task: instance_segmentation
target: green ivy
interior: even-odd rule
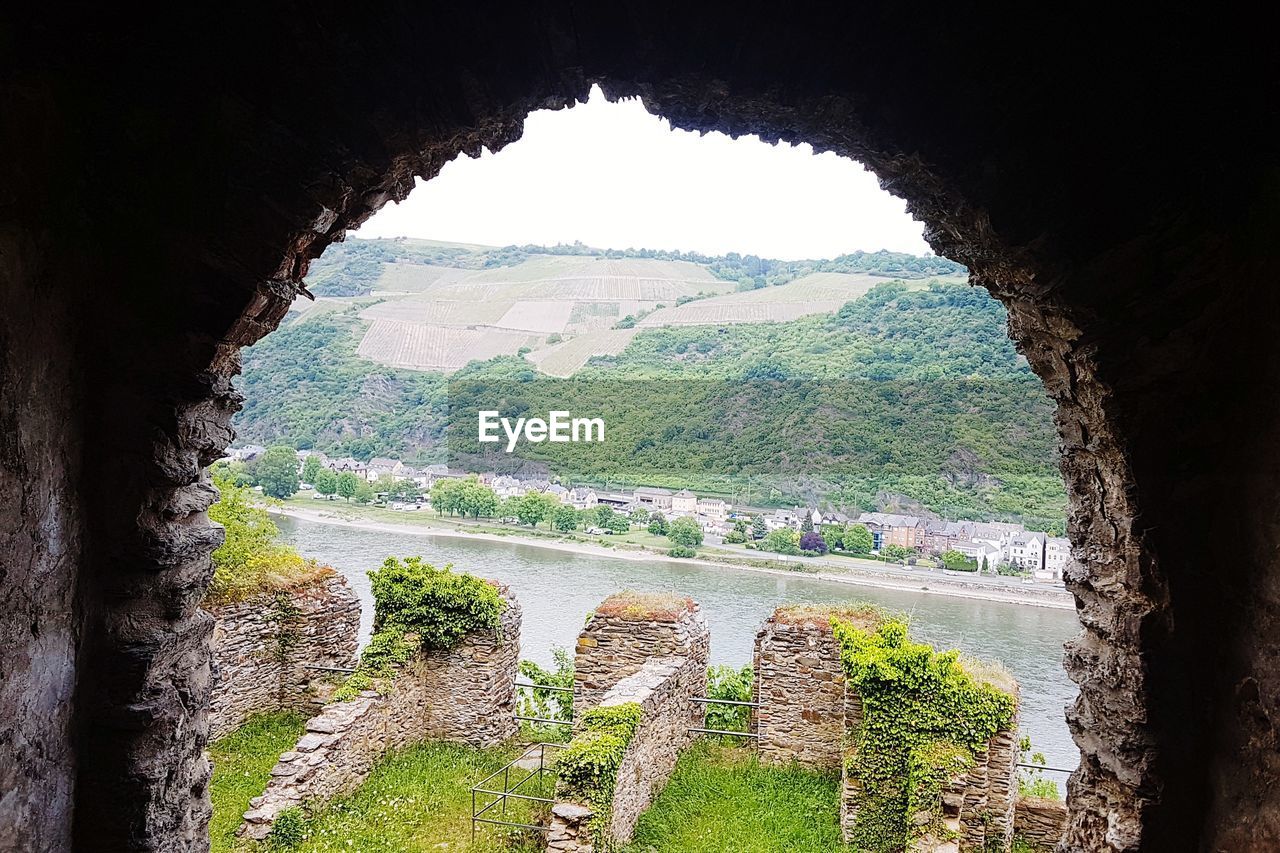
[[[1015,697],[989,684],[979,682],[959,664],[957,651],[938,653],[930,645],[910,641],[905,621],[890,618],[873,630],[864,630],[837,618],[832,621],[849,687],[861,697],[864,715],[845,769],[861,790],[853,836],[854,849],[869,851],[899,851],[926,831],[941,831],[941,793],[948,780],[968,768],[994,735],[1011,724],[1016,707]]]
[[[595,812],[589,824],[596,850],[610,849],[607,831],[611,819],[613,795],[619,768],[626,750],[634,736],[641,718],[641,707],[634,702],[616,705],[595,707],[583,714],[579,731],[556,759],[556,769],[562,795],[589,806]]]
[[[385,692],[385,685],[393,678],[398,667],[407,664],[422,646],[416,635],[406,634],[401,628],[387,628],[373,635],[361,654],[361,659],[356,671],[349,676],[333,695],[333,701],[345,701],[356,698],[362,691],[371,690]]]

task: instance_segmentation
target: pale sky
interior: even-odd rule
[[[637,99],[610,104],[596,87],[587,103],[566,110],[533,112],[526,120],[523,138],[495,154],[486,151],[478,160],[460,156],[429,182],[421,182],[402,204],[386,206],[354,234],[359,237],[414,237],[489,245],[583,243],[600,248],[643,248],[696,251],[715,256],[731,251],[781,259],[827,258],[861,249],[928,253],[921,226],[907,214],[904,202],[881,190],[875,177],[856,162],[828,153],[815,155],[809,146],[770,145],[753,136],[734,140],[718,132],[706,135],[672,129],[667,121],[649,114]]]

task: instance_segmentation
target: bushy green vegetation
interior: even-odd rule
[[[682,753],[672,778],[652,806],[641,818],[628,853],[779,853],[797,851],[808,853],[834,853],[848,850],[840,840],[838,776],[792,767],[762,765],[753,750],[720,746],[703,741]]]
[[[854,829],[854,848],[872,853],[897,853],[926,831],[944,831],[941,822],[941,792],[948,780],[972,765],[974,755],[983,750],[994,734],[1011,723],[1016,706],[1014,696],[987,680],[979,681],[959,664],[957,652],[938,653],[926,644],[910,641],[906,622],[891,617],[872,627],[834,618],[832,622],[848,683],[863,701],[863,722],[854,735],[853,750],[847,770],[857,780],[861,792]],[[933,815],[933,822],[921,824],[918,815]]]
[[[249,488],[237,485],[228,478],[215,475],[214,483],[221,497],[208,511],[209,518],[224,527],[225,540],[213,553],[214,576],[205,599],[207,604],[219,604],[243,600],[258,594],[286,589],[328,574],[333,570],[302,557],[293,549],[279,541],[279,531],[266,510],[254,503],[254,495]]]
[[[304,731],[305,717],[293,711],[253,716],[235,731],[209,745],[209,750],[213,765],[213,774],[210,786],[213,813],[210,825],[210,839],[213,853],[223,853],[237,849],[238,841],[234,835],[252,798],[261,795],[270,777],[270,771],[282,753],[292,748]]]
[[[706,698],[739,702],[753,702],[753,684],[754,674],[752,666],[734,667],[722,665],[708,667]],[[742,705],[706,704],[705,709],[705,727],[722,731],[748,731],[751,707]],[[723,739],[731,742],[733,738],[727,737]]]
[[[568,722],[572,720],[573,700],[572,693],[556,690],[520,687],[518,691],[518,711],[521,716],[536,717],[546,720],[558,720]],[[572,689],[574,682],[574,659],[565,648],[557,647],[552,650],[554,664],[552,669],[547,669],[530,660],[522,660],[519,664],[519,673],[526,680],[533,684],[548,688],[563,688]],[[571,726],[521,721],[522,735],[531,741],[567,741],[572,733]]]

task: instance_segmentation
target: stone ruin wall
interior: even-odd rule
[[[845,841],[850,842],[856,817],[857,783],[843,770],[850,737],[863,721],[862,699],[846,688],[839,647],[828,622],[820,616],[795,617],[784,606],[773,613],[757,634],[754,657],[756,709],[752,713],[752,728],[757,735],[760,758],[776,764],[798,763],[816,769],[841,771],[841,827]],[[996,849],[1008,849],[1015,833],[1015,801],[1017,797],[1018,725],[1016,716],[1011,726],[995,735],[970,772],[954,780],[943,792],[944,818],[958,834],[962,850],[984,850],[989,842]]]
[[[611,599],[606,599],[597,612],[593,613],[578,638],[575,648],[574,704],[576,716],[600,703],[608,689],[622,679],[638,671],[650,658],[678,656],[707,658],[709,654],[710,635],[699,606],[692,601],[688,610],[673,619],[653,619],[621,613],[603,612]]]
[[[1066,832],[1067,816],[1066,804],[1062,801],[1035,797],[1018,797],[1015,803],[1014,824],[1014,837],[1021,840],[1025,845],[1039,853],[1050,853],[1057,849]]]
[[[758,735],[759,755],[767,762],[785,764],[793,761],[819,769],[838,769],[842,763],[842,746],[846,724],[846,692],[839,647],[829,624],[813,620],[788,621],[784,608],[779,608],[764,624],[757,634],[754,655],[754,699],[759,705],[751,715],[752,730]],[[854,697],[852,703],[860,721],[861,705]]]
[[[285,809],[354,792],[367,778],[374,765],[387,752],[429,740],[444,740],[488,747],[516,736],[515,704],[521,608],[507,587],[499,588],[505,604],[498,629],[472,632],[450,649],[425,652],[399,669],[386,696],[367,690],[352,700],[329,704],[306,724],[306,732],[292,749],[282,754],[262,795],[252,799],[239,833],[256,841],[266,837],[277,815]]]
[[[317,712],[342,676],[307,666],[347,668],[355,665],[361,603],[344,577],[335,573],[291,589],[258,595],[245,601],[206,607],[216,621],[211,642],[213,682],[210,710],[210,740],[230,733],[252,714],[286,709],[311,714]]]
[[[710,635],[699,605],[690,601],[687,609],[672,618],[648,618],[642,615],[596,611],[580,634],[575,653],[575,718],[591,707],[635,703],[641,706],[642,718],[618,768],[608,835],[615,844],[628,843],[639,819],[669,779],[679,755],[692,739],[689,729],[703,726],[705,708],[691,699],[705,695]],[[547,850],[557,853],[592,853],[594,847],[588,823],[595,813],[585,805],[566,801],[553,804]]]

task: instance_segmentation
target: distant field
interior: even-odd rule
[[[444,283],[452,283],[470,273],[466,270],[425,264],[397,263],[385,263],[380,277],[374,285],[374,291],[412,292],[416,293],[428,291],[434,286]]]
[[[534,346],[539,338],[526,332],[502,330],[489,327],[478,329],[444,326],[432,326],[388,320],[375,320],[367,330],[356,351],[360,357],[390,366],[421,370],[454,372],[473,360],[486,360],[498,355],[514,355],[522,346]]]
[[[523,346],[541,346],[527,356],[545,374],[569,377],[593,356],[618,354],[630,343],[636,331],[613,328],[624,316],[642,317],[637,324],[642,330],[668,326],[717,326],[791,321],[812,314],[831,313],[888,279],[865,274],[811,273],[783,285],[736,293],[736,283],[717,279],[704,267],[684,261],[532,255],[515,265],[481,269],[460,269],[433,263],[385,263],[373,296],[382,300],[361,310],[360,317],[370,324],[359,346],[360,356],[390,366],[451,372],[474,360],[515,353]],[[299,316],[318,316],[366,301],[322,299]],[[547,347],[544,339],[551,334],[563,335],[567,341]],[[676,307],[680,297],[705,296]],[[415,244],[409,248],[428,249],[432,244]]]
[[[508,312],[514,303],[491,301],[465,302],[444,302],[417,296],[383,302],[365,309],[360,315],[365,320],[393,320],[398,322],[449,326],[493,325]]]
[[[699,325],[728,325],[742,323],[785,322],[811,314],[835,312],[845,303],[861,296],[885,279],[868,275],[856,275],[837,273],[813,273],[783,285],[717,296],[659,310],[645,317],[639,325],[644,328]]]
[[[542,373],[562,378],[571,376],[583,367],[590,358],[596,355],[611,355],[623,352],[639,329],[607,329],[585,333],[565,342],[534,351],[526,355],[526,359],[535,364]]]

